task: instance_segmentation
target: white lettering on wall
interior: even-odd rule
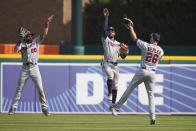
[[[104,81],[101,75],[93,73],[77,73],[76,76],[76,104],[97,104],[101,103],[104,97]],[[88,83],[91,82],[93,83],[92,93],[93,91],[92,96],[88,96],[88,88],[92,88],[90,87],[88,87]]]

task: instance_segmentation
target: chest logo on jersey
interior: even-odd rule
[[[148,52],[152,52],[150,53],[154,52],[156,54],[160,55],[161,53],[161,51],[156,49],[157,48],[149,47],[148,48]]]
[[[113,46],[117,46],[119,45],[112,43],[114,42],[108,41],[108,43],[109,45],[115,47]]]

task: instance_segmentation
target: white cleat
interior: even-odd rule
[[[112,101],[112,95],[111,92],[108,96],[108,100],[107,98],[108,101]]]
[[[118,115],[117,112],[116,108],[112,106],[110,106],[109,109],[112,113],[112,115],[117,116]]]
[[[118,115],[116,109],[114,108],[111,109],[113,115],[116,116]]]

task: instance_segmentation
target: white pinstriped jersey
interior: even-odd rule
[[[22,56],[22,60],[24,64],[29,62],[34,64],[38,63],[39,51],[39,46],[43,39],[42,40],[41,35],[37,36],[35,39],[34,38],[32,42],[27,44],[26,42],[22,42],[18,44],[20,46],[18,47],[21,52]]]
[[[156,69],[158,63],[161,58],[162,57],[164,53],[162,49],[162,48],[157,45],[150,44],[139,39],[136,40],[136,45],[140,48],[141,52],[141,67],[145,67],[147,69]]]
[[[119,48],[120,42],[116,41],[117,40],[112,41],[109,37],[104,38],[103,36],[102,38],[102,42],[104,50],[104,60],[107,61],[113,62],[117,62],[119,55]]]

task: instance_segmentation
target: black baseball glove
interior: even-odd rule
[[[25,28],[21,26],[20,26],[17,31],[18,35],[23,38],[25,38],[28,33],[29,35],[30,31]]]
[[[133,23],[131,19],[126,17],[126,15],[123,19],[123,24],[128,30],[130,27],[131,25],[133,28]]]

